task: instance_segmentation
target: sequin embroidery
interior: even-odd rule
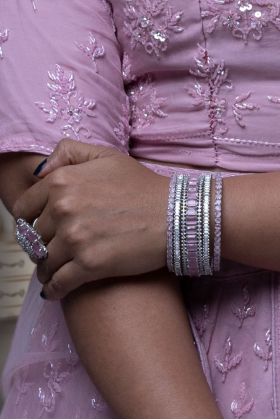
[[[63,67],[57,64],[55,72],[48,71],[48,74],[50,81],[47,85],[50,91],[49,98],[50,96],[49,104],[45,104],[44,102],[34,102],[43,112],[47,114],[47,122],[52,123],[56,122],[58,120],[62,120],[64,123],[61,129],[62,135],[66,137],[74,136],[77,140],[80,140],[81,135],[87,139],[91,137],[91,130],[83,123],[84,117],[95,117],[94,110],[96,103],[93,99],[87,99],[77,91],[74,75],[71,71],[67,72]]]
[[[98,72],[96,60],[101,58],[105,56],[105,49],[102,45],[98,45],[97,41],[92,32],[90,32],[88,36],[88,43],[86,44],[80,44],[77,42],[75,43],[78,48],[91,60],[93,66],[94,72]]]
[[[206,21],[205,29],[210,34],[219,28],[225,28],[229,30],[235,38],[242,39],[246,44],[251,39],[258,41],[263,37],[264,29],[269,26],[273,26],[278,30],[280,30],[280,6],[279,1],[267,0],[204,0],[202,8],[202,16]]]
[[[254,400],[249,393],[246,387],[246,383],[242,381],[240,388],[238,397],[232,401],[231,406],[231,410],[234,415],[235,418],[241,418],[244,414],[248,414],[252,409],[254,404]]]
[[[247,286],[244,286],[242,290],[243,300],[243,306],[238,306],[234,305],[232,308],[232,312],[235,317],[239,320],[239,328],[242,328],[244,322],[248,317],[252,317],[255,316],[256,310],[256,306],[251,304],[251,300]]]
[[[272,330],[268,329],[265,334],[265,343],[266,347],[264,350],[259,344],[255,343],[254,346],[254,353],[255,353],[257,357],[264,361],[264,371],[268,370],[269,363],[272,359],[272,344],[271,331]]]
[[[224,356],[222,360],[220,360],[217,356],[214,358],[214,362],[215,366],[217,369],[222,375],[222,382],[224,383],[226,380],[228,374],[231,370],[239,365],[242,359],[242,352],[239,352],[235,354],[232,354],[232,342],[230,337],[228,337],[225,342],[224,347]]]
[[[148,74],[140,78],[135,82],[130,84],[127,89],[127,93],[130,101],[131,117],[131,124],[134,129],[143,128],[147,127],[154,123],[157,118],[164,118],[169,115],[163,111],[162,108],[166,102],[167,98],[159,97],[153,83],[152,76]]]
[[[131,128],[129,123],[130,121],[130,105],[128,97],[126,103],[126,104],[122,106],[123,115],[118,124],[114,129],[114,132],[118,141],[119,142],[125,147],[127,148],[129,141]]]
[[[198,54],[195,58],[195,66],[190,69],[190,73],[196,77],[195,86],[186,88],[188,95],[192,97],[194,101],[194,107],[198,109],[207,109],[209,117],[210,131],[212,135],[217,134],[223,136],[228,132],[228,127],[225,120],[230,108],[229,102],[222,94],[223,89],[232,90],[233,86],[228,77],[228,71],[223,60],[218,61],[211,57],[203,47],[199,46]],[[237,96],[231,108],[236,123],[242,128],[246,127],[243,115],[245,111],[255,111],[260,109],[257,105],[245,101],[251,96],[251,92]]]
[[[4,57],[2,46],[4,43],[8,41],[9,33],[8,29],[1,30],[0,28],[0,59],[3,59]]]
[[[124,29],[125,33],[130,39],[131,48],[135,49],[137,45],[141,45],[149,55],[154,55],[159,58],[163,52],[167,50],[169,44],[170,34],[183,32],[184,28],[179,25],[183,12],[181,11],[174,12],[172,8],[169,5],[169,0],[126,0],[126,4],[124,8],[125,18]]]

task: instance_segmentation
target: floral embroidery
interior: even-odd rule
[[[76,43],[76,46],[92,61],[93,67],[95,72],[98,72],[97,67],[96,60],[105,56],[105,50],[103,46],[104,45],[99,46],[98,47],[97,42],[92,32],[90,32],[88,38],[88,44],[85,45]]]
[[[229,105],[227,99],[221,96],[222,89],[232,90],[233,86],[231,82],[228,78],[228,71],[223,60],[219,61],[214,60],[203,47],[199,46],[198,54],[195,58],[195,67],[190,69],[190,73],[197,78],[193,88],[187,87],[186,89],[188,93],[194,100],[194,106],[198,109],[207,109],[208,111],[210,126],[210,134],[224,135],[228,132],[228,128],[225,119],[228,112]],[[236,97],[232,109],[235,120],[241,128],[245,128],[246,126],[243,120],[243,112],[257,110],[260,108],[254,104],[245,102],[251,95],[251,92]]]
[[[280,6],[278,1],[272,0],[204,0],[202,15],[202,17],[207,19],[206,31],[211,34],[219,27],[228,29],[235,38],[242,39],[246,44],[250,38],[259,41],[263,36],[264,28],[272,25],[278,30],[280,30]]]
[[[64,123],[61,129],[63,136],[70,137],[72,134],[79,141],[81,134],[86,138],[91,138],[91,130],[86,126],[82,124],[85,117],[95,117],[93,110],[96,104],[94,100],[85,98],[82,94],[78,93],[73,72],[65,72],[64,68],[57,64],[55,72],[48,72],[48,74],[50,81],[47,86],[50,91],[50,100],[48,105],[42,102],[34,102],[42,111],[48,115],[47,122],[53,123],[61,119]]]
[[[240,329],[243,325],[244,320],[248,318],[248,317],[252,317],[255,316],[256,310],[256,306],[251,304],[250,301],[251,300],[249,294],[247,286],[244,286],[242,290],[243,298],[244,305],[242,307],[234,306],[232,308],[232,313],[236,316],[240,323],[239,327]]]
[[[142,45],[146,52],[150,55],[154,55],[159,58],[161,54],[167,50],[171,33],[180,33],[185,29],[179,25],[183,12],[179,11],[174,13],[172,7],[168,6],[169,0],[126,0],[124,11],[126,19],[124,31],[131,41],[131,46],[134,50],[137,45]]]
[[[118,142],[120,142],[123,146],[127,147],[129,142],[130,136],[131,127],[130,126],[130,105],[128,97],[126,103],[126,104],[122,106],[123,114],[123,115],[117,126],[117,127],[114,128],[114,132],[117,138]]]
[[[239,365],[242,359],[242,352],[237,353],[234,355],[232,355],[232,344],[231,339],[232,338],[228,337],[225,342],[224,347],[224,358],[221,362],[216,356],[214,359],[214,363],[219,372],[222,374],[222,382],[224,383],[226,379],[228,373],[234,368]]]
[[[243,117],[242,112],[246,110],[252,111],[255,110],[259,110],[258,106],[252,103],[245,102],[251,95],[251,91],[247,93],[236,97],[235,102],[233,106],[233,112],[235,119],[237,123],[241,128],[245,128],[246,126],[243,120]]]
[[[244,414],[248,414],[252,409],[254,404],[254,400],[250,395],[246,388],[246,386],[245,382],[242,382],[241,385],[238,398],[232,401],[231,406],[231,410],[235,417],[236,418],[241,418]]]
[[[190,69],[190,73],[197,78],[195,83],[194,88],[187,88],[187,91],[190,96],[194,98],[196,107],[205,108],[209,111],[210,126],[210,130],[213,134],[218,126],[219,127],[218,131],[221,135],[226,133],[228,131],[224,119],[227,109],[227,102],[225,98],[220,98],[219,94],[222,88],[232,89],[232,85],[228,77],[228,71],[223,60],[219,62],[216,62],[203,47],[199,46],[198,54],[195,58],[195,68]]]
[[[132,69],[131,71],[132,64],[127,53],[124,53],[123,59],[122,62],[122,73],[123,79],[125,83],[131,83],[132,81],[136,81],[136,76],[132,74]]]
[[[5,42],[7,42],[9,34],[9,33],[8,29],[4,29],[3,32],[0,28],[0,59],[3,59],[4,57],[3,53],[2,46]]]
[[[204,304],[201,309],[200,313],[193,317],[194,324],[200,338],[202,338],[206,330],[207,324],[208,324],[209,312],[209,306],[208,304]]]
[[[42,417],[44,412],[49,413],[53,413],[55,409],[56,402],[58,394],[62,394],[62,384],[69,376],[71,372],[74,365],[68,362],[63,360],[64,361],[51,361],[45,363],[44,368],[43,376],[46,380],[46,386],[39,387],[38,392],[38,396],[40,403],[42,407],[41,410],[40,417]]]
[[[268,369],[269,361],[273,360],[272,359],[272,344],[271,331],[272,330],[268,329],[265,334],[265,339],[266,349],[262,349],[262,347],[256,343],[254,345],[254,352],[256,355],[257,356],[265,362],[264,365],[264,371],[267,371]]]
[[[168,98],[158,97],[156,89],[155,89],[151,75],[148,74],[140,78],[135,82],[129,85],[127,91],[128,96],[130,101],[131,117],[132,118],[131,123],[133,128],[144,128],[149,126],[154,122],[156,118],[164,118],[168,116],[162,109],[162,108]]]

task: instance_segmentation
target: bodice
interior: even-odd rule
[[[132,117],[131,154],[138,157],[203,166],[218,167],[230,170],[253,171],[279,170],[280,143],[278,134],[280,126],[280,56],[279,52],[280,28],[280,6],[278,1],[268,0],[143,0],[111,0],[113,16],[123,59],[123,75],[127,92],[130,98]]]

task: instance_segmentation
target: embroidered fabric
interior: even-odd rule
[[[117,0],[105,1],[77,0],[73,2],[62,0],[54,7],[50,3],[37,0],[4,0],[0,5],[1,26],[0,45],[0,153],[23,151],[49,155],[62,136],[72,136],[75,140],[117,148],[122,152],[133,156],[150,169],[163,176],[171,176],[175,169],[184,172],[184,165],[219,169],[226,176],[279,170],[280,154],[279,83],[279,17],[278,2],[270,0],[225,0],[221,1],[173,0]],[[279,360],[280,274],[222,260],[221,271],[210,278],[189,280],[184,283],[187,307],[203,369],[223,416],[227,418],[269,418],[280,416],[280,383],[277,375]],[[83,418],[114,418],[114,414],[86,373],[77,355],[58,303],[50,305],[38,299],[39,289],[35,272],[25,303],[3,378],[6,400],[2,417]],[[164,160],[169,166],[144,163],[140,159]]]

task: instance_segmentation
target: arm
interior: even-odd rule
[[[223,204],[222,225],[222,257],[234,261],[251,266],[280,272],[280,196],[279,192],[280,178],[280,172],[268,173],[229,177],[224,180]],[[214,222],[212,213],[212,238]],[[214,198],[212,194],[212,207],[213,209]]]
[[[1,97],[6,99],[0,104],[1,126],[0,149],[2,153],[23,152],[50,154],[61,137],[67,136],[90,143],[115,147],[127,153],[127,136],[120,137],[121,133],[127,133],[128,118],[121,74],[120,58],[117,41],[114,35],[110,19],[103,7],[103,1],[61,0],[54,5],[41,1],[35,14],[30,1],[3,0],[0,6],[1,19],[10,31],[8,40],[3,47],[4,55],[0,68],[0,81]],[[153,284],[143,280],[143,293],[131,282],[128,289],[122,285],[118,293],[101,288],[98,292],[85,290],[83,300],[74,293],[71,300],[65,302],[65,314],[75,343],[91,377],[104,392],[105,397],[122,416],[130,413],[141,417],[148,413],[156,417],[173,416],[183,417],[195,414],[199,417],[216,417],[218,413],[201,370],[178,291],[168,282],[158,281],[152,295]],[[92,27],[99,45],[104,44],[105,54],[101,55],[97,63],[98,74],[92,60],[75,45],[88,42],[88,32]],[[33,176],[29,175],[21,187],[10,193],[2,183],[1,193],[9,209],[18,194],[33,181]],[[22,179],[21,167],[15,159],[15,164],[10,163],[2,173],[0,178],[7,183],[12,170],[17,171],[16,180]],[[172,331],[171,322],[179,326],[171,339],[176,339],[176,346],[169,339],[162,323],[169,317],[169,324],[167,333]],[[173,317],[154,316],[155,312],[162,309],[168,302]],[[202,407],[192,402],[198,399],[202,392],[206,402]],[[116,334],[117,326],[125,332],[121,344]],[[148,295],[150,297],[145,318],[142,309]],[[155,331],[162,342],[161,347],[155,347]],[[117,306],[119,301],[119,313],[111,311],[113,305]],[[138,337],[128,345],[127,337]],[[155,370],[153,366],[158,355],[160,359]],[[184,345],[181,347],[181,336],[185,334]],[[132,386],[137,372],[137,387]],[[112,348],[116,348],[111,364]],[[140,348],[142,336],[147,336]],[[187,351],[190,363],[185,363]],[[193,377],[198,378],[194,388]],[[158,299],[158,305],[154,306],[154,299]],[[137,308],[130,305],[138,301]],[[126,303],[128,312],[124,314]],[[111,322],[113,315],[115,324]],[[23,173],[26,167],[24,162]]]

